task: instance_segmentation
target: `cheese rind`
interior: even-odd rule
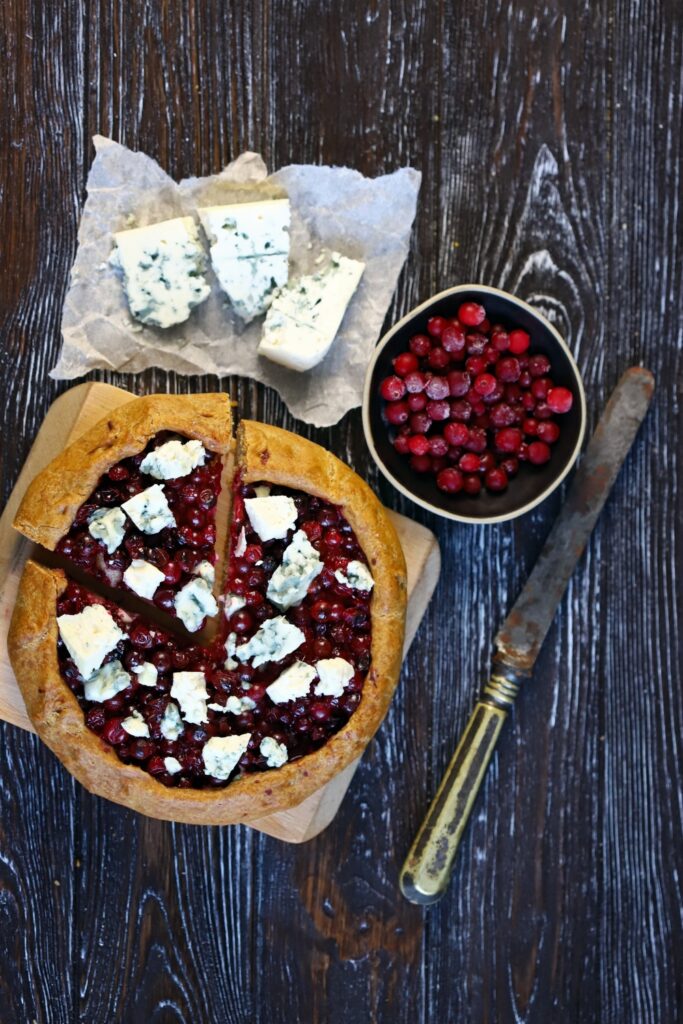
[[[216,736],[209,739],[204,746],[202,753],[205,766],[205,773],[217,779],[224,781],[229,778],[248,746],[251,736],[250,732],[245,734],[231,735],[222,737]]]
[[[133,559],[130,565],[123,574],[123,581],[133,592],[146,599],[151,600],[159,586],[164,581],[164,574],[157,567],[142,559]]]
[[[288,668],[266,689],[266,693],[273,703],[277,704],[286,703],[308,695],[311,683],[317,674],[314,667],[302,661],[297,661]]]
[[[281,564],[274,571],[268,584],[267,593],[268,599],[282,610],[286,610],[302,602],[311,583],[324,568],[317,551],[310,542],[304,530],[298,530],[293,536],[290,543],[284,552]]]
[[[274,296],[265,320],[262,335],[257,352],[271,360],[296,371],[306,371],[319,363],[328,352],[337,334],[349,303],[359,284],[365,264],[332,252],[328,267],[315,274],[305,276],[278,291]]]
[[[204,673],[199,671],[174,672],[170,695],[177,700],[180,705],[182,716],[185,721],[194,724],[201,724],[208,721],[207,712],[207,705],[208,695]]]
[[[341,657],[319,660],[315,666],[319,681],[314,690],[315,694],[319,696],[325,696],[338,697],[342,695],[346,687],[355,674],[355,670],[353,665]]]
[[[295,527],[298,512],[294,500],[288,496],[280,495],[249,498],[245,499],[244,503],[246,512],[252,527],[263,542],[276,539],[285,539],[289,531]]]
[[[206,451],[200,441],[194,439],[184,442],[174,439],[163,444],[147,454],[140,464],[141,471],[159,480],[168,480],[181,478],[189,474],[194,469],[205,464]]]
[[[139,228],[114,233],[116,247],[109,262],[123,270],[124,288],[132,315],[142,323],[163,328],[187,321],[192,309],[207,299],[211,290],[204,277],[205,267],[205,254],[200,242],[196,225],[191,217],[180,217]]]
[[[108,611],[100,604],[85,606],[82,612],[72,615],[62,615],[57,617],[57,623],[60,635],[83,679],[88,680],[102,664],[105,658],[125,636]]]
[[[244,644],[236,648],[235,655],[240,662],[252,661],[252,666],[256,668],[270,661],[279,661],[296,650],[305,640],[305,634],[296,626],[288,622],[282,615],[264,621],[256,633]]]
[[[177,526],[176,521],[168,504],[162,485],[154,484],[125,501],[121,507],[138,528],[144,533],[149,535],[158,533],[164,528]]]
[[[103,666],[84,683],[84,693],[85,699],[94,702],[100,703],[110,699],[129,686],[131,682],[131,677],[124,669],[120,660],[113,660]]]
[[[200,628],[205,617],[217,614],[218,606],[207,581],[200,577],[195,577],[182,588],[176,596],[174,603],[176,613],[190,633],[195,632]]]
[[[88,531],[93,538],[103,543],[108,553],[112,554],[120,545],[124,538],[126,515],[120,508],[99,508],[94,511],[88,520]]]

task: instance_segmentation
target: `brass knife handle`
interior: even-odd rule
[[[521,678],[519,674],[497,664],[481,694],[401,871],[400,884],[404,896],[412,902],[426,905],[439,901],[447,887],[456,851],[495,747],[499,733],[517,694]]]

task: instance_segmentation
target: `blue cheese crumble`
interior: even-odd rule
[[[123,581],[133,592],[146,599],[151,600],[159,586],[164,581],[164,574],[157,567],[142,559],[133,559],[123,575]]]
[[[132,671],[137,677],[138,684],[147,687],[152,687],[156,686],[158,674],[158,670],[154,664],[145,661],[143,664],[133,667]]]
[[[242,662],[252,661],[252,667],[257,668],[270,661],[279,661],[293,652],[305,642],[305,634],[296,626],[288,622],[283,615],[265,620],[255,634],[244,644],[236,648],[235,654],[237,659]]]
[[[185,477],[197,467],[204,465],[207,453],[199,440],[190,440],[184,443],[174,439],[163,444],[147,454],[140,464],[141,471],[159,480],[170,480]]]
[[[126,501],[121,506],[124,511],[139,529],[146,534],[155,534],[168,527],[176,527],[176,522],[168,503],[162,486],[154,484]]]
[[[345,573],[342,569],[337,569],[334,574],[339,583],[352,589],[359,590],[363,592],[369,592],[373,589],[374,583],[373,578],[366,565],[359,561],[353,560],[348,563]]]
[[[298,530],[283,554],[282,561],[273,574],[268,584],[267,593],[268,599],[283,611],[301,603],[305,597],[311,583],[323,569],[323,564],[316,549],[312,546],[304,530]]]
[[[298,514],[295,502],[290,496],[264,496],[245,499],[244,503],[246,512],[252,527],[263,542],[278,539],[285,539],[289,531],[294,528]]]
[[[120,545],[124,538],[126,515],[120,508],[99,508],[94,511],[88,520],[88,531],[93,538],[103,543],[108,553],[112,554]]]
[[[215,736],[210,738],[206,743],[203,749],[202,754],[205,767],[205,774],[217,779],[225,781],[229,778],[248,746],[251,737],[251,733],[236,735],[231,735],[223,737]]]
[[[128,687],[131,682],[131,677],[124,669],[122,663],[118,660],[113,660],[105,665],[92,675],[84,684],[84,695],[86,700],[99,703],[109,700]]]
[[[142,227],[115,233],[116,248],[109,262],[121,269],[124,280],[124,288],[132,315],[142,323],[162,328],[166,328],[187,321],[192,309],[207,299],[210,293],[210,288],[205,278],[205,257],[194,221],[191,217],[181,217]]]
[[[266,693],[273,703],[277,704],[286,703],[308,695],[311,683],[316,676],[316,670],[310,665],[301,661],[297,661],[288,668],[266,689]]]
[[[353,665],[341,657],[335,657],[328,659],[323,659],[317,662],[315,666],[319,679],[314,691],[317,696],[324,696],[338,697],[343,694],[344,690],[355,674],[355,670]]]
[[[150,735],[149,728],[142,714],[138,710],[133,710],[131,715],[122,720],[121,726],[125,732],[134,737],[139,738],[148,738]]]
[[[164,711],[160,724],[160,730],[164,738],[171,742],[175,742],[184,731],[184,726],[178,706],[173,701],[169,701]]]
[[[259,749],[261,755],[265,758],[267,766],[271,768],[278,768],[285,764],[288,760],[288,751],[286,745],[269,736],[267,736],[262,739]]]
[[[177,700],[180,705],[183,719],[193,724],[200,724],[208,721],[207,714],[207,705],[208,695],[204,673],[200,671],[174,672],[170,695]]]
[[[82,612],[71,615],[62,615],[57,617],[58,629],[62,640],[83,679],[88,680],[102,664],[106,657],[126,635],[118,626],[108,611],[100,604],[85,606]]]
[[[175,597],[174,606],[177,615],[190,632],[195,632],[200,628],[205,617],[217,614],[218,606],[209,586],[205,579],[197,577],[186,584]]]

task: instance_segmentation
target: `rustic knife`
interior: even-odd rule
[[[650,404],[655,382],[650,371],[635,366],[624,373],[613,392],[573,480],[567,498],[527,582],[495,638],[492,675],[483,688],[457,748],[401,871],[400,884],[405,897],[415,903],[428,904],[438,901],[446,890],[455,853],[494,749],[497,738],[522,682],[530,677],[539,652],[574,569],[583,552],[595,524]]]

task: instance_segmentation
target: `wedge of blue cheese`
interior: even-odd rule
[[[295,625],[289,622],[282,615],[264,621],[258,630],[247,642],[236,648],[235,653],[236,658],[241,662],[251,661],[253,667],[257,668],[270,661],[279,661],[299,648],[306,640],[305,634]]]
[[[305,597],[310,585],[323,569],[323,564],[316,549],[312,546],[304,530],[298,530],[293,536],[291,542],[284,551],[281,564],[276,568],[268,583],[267,598],[283,611],[301,603]]]
[[[328,264],[315,274],[303,277],[278,291],[274,296],[265,320],[258,352],[272,361],[294,370],[305,371],[315,366],[326,356],[338,332],[350,301],[358,286],[365,267],[364,263],[342,256],[337,252],[326,257]]]
[[[205,278],[205,257],[196,226],[191,217],[180,217],[154,224],[114,233],[116,247],[109,261],[122,270],[124,281],[124,288],[132,315],[142,323],[166,329],[187,320],[193,308],[208,299],[210,288]]]
[[[229,778],[248,746],[251,737],[251,733],[211,737],[204,746],[202,753],[206,774],[214,778],[225,781]]]
[[[266,311],[276,289],[286,284],[288,279],[290,209],[288,199],[277,199],[199,208],[197,212],[210,244],[211,263],[220,285],[235,311],[244,322],[249,322]]]
[[[82,612],[71,615],[63,615],[56,617],[59,633],[82,678],[86,681],[99,669],[107,655],[125,638],[125,634],[118,626],[108,611],[101,604],[94,604],[85,607]]]
[[[206,452],[200,441],[192,439],[184,442],[174,439],[161,445],[147,454],[140,464],[140,470],[158,480],[169,480],[181,478],[187,475],[199,466],[203,466],[206,458]]]

